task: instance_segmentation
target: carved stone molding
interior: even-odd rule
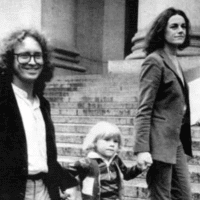
[[[53,43],[52,52],[52,61],[51,59],[52,64],[56,67],[65,69],[75,71],[81,72],[85,72],[86,71],[85,67],[78,65],[80,58],[79,60],[80,55],[77,51],[76,49],[67,47],[68,46],[61,42],[59,42],[54,40],[52,43]]]

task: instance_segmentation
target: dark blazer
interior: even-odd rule
[[[27,146],[24,127],[20,113],[15,96],[10,83],[7,83],[6,78],[2,74],[0,77],[0,199],[2,199],[5,194],[7,195],[6,199],[15,200],[24,200],[25,187],[27,178],[28,171],[27,154]],[[56,200],[60,199],[58,187],[61,187],[61,189],[65,189],[77,185],[76,180],[70,175],[68,171],[62,168],[57,161],[57,154],[55,142],[55,138],[54,127],[50,115],[50,107],[49,102],[40,96],[39,98],[41,105],[40,107],[43,115],[46,127],[46,137],[47,151],[48,165],[49,171],[44,181],[46,183],[50,196],[52,200]]]
[[[167,55],[163,50],[159,50],[146,57],[146,58],[142,66],[140,77],[139,104],[137,114],[135,120],[136,141],[135,146],[135,152],[150,152],[154,160],[162,161],[168,163],[176,163],[176,156],[177,148],[180,144],[180,138],[185,152],[185,153],[192,156],[191,143],[190,116],[190,112],[188,88],[186,81],[182,82],[176,71],[176,68]],[[183,109],[186,105],[186,110]]]

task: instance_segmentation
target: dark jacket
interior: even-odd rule
[[[177,73],[174,65],[163,50],[159,50],[147,56],[142,66],[140,77],[140,81],[139,104],[135,122],[136,137],[135,152],[150,152],[154,160],[156,160],[174,164],[176,161],[176,157],[177,147],[182,143],[184,150],[186,154],[192,156],[191,143],[190,114],[189,97],[188,86],[184,78],[184,83],[183,83]]]
[[[27,178],[28,170],[28,163],[27,146],[25,132],[22,120],[15,96],[10,83],[7,83],[6,78],[1,74],[0,81],[0,147],[0,199],[3,199],[2,195],[7,194],[11,200],[24,200],[25,187]],[[42,114],[43,115],[46,127],[46,137],[48,165],[49,172],[44,180],[48,188],[49,193],[52,200],[56,200],[60,199],[58,187],[61,187],[63,189],[77,185],[76,180],[70,175],[68,171],[62,168],[57,161],[57,154],[55,142],[55,138],[54,127],[50,115],[50,106],[48,101],[43,98],[44,97],[39,96],[40,102],[40,106]]]
[[[82,197],[83,200],[100,200],[101,194],[100,175],[101,175],[97,160],[98,159],[102,159],[102,158],[98,156],[98,154],[94,152],[90,152],[87,157],[79,160],[74,163],[69,164],[69,169],[74,176],[78,176],[78,177],[80,181]],[[118,155],[115,155],[112,160],[111,159],[110,165],[112,164],[116,165],[117,171],[118,176],[119,174],[119,198],[120,200],[123,194],[123,179],[125,180],[129,180],[134,178],[143,172],[135,166],[130,167],[126,167]]]

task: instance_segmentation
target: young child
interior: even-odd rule
[[[87,153],[86,157],[79,160],[72,164],[69,164],[69,169],[74,176],[78,176],[80,181],[82,198],[84,200],[120,200],[122,195],[122,179],[129,180],[134,178],[142,172],[142,171],[138,166],[126,167],[118,155],[120,149],[122,144],[121,133],[118,127],[113,124],[108,122],[102,121],[93,126],[89,133],[87,135],[84,141],[83,148]]]

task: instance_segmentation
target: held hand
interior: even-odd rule
[[[78,192],[78,187],[72,187],[74,188],[69,188],[67,189],[63,192],[60,191],[60,195],[61,199],[70,200],[78,200],[78,196],[79,190]]]
[[[138,152],[137,159],[137,164],[138,168],[142,169],[140,170],[145,170],[149,167],[150,167],[153,162],[152,159],[151,154],[148,152],[140,152],[139,154]]]

